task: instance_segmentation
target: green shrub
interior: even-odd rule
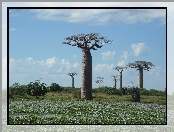
[[[62,90],[60,86],[58,85],[60,84],[52,83],[50,87],[49,88],[50,92],[56,92],[57,90],[57,92]]]
[[[27,87],[25,85],[21,85],[18,83],[14,83],[13,85],[9,87],[9,96],[10,98],[14,98],[16,96],[25,96],[25,95],[27,92]]]
[[[27,89],[28,87],[27,91],[28,95],[33,96],[42,96],[46,94],[47,92],[46,84],[44,83],[40,83],[40,80],[36,80],[35,82],[29,82],[31,83],[27,85]]]

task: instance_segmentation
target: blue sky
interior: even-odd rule
[[[6,89],[7,85],[7,7],[68,7],[66,6],[73,7],[80,7],[84,6],[89,7],[142,7],[167,7],[167,93],[171,95],[174,91],[173,86],[174,73],[173,66],[174,68],[174,63],[173,59],[174,53],[173,51],[174,47],[173,43],[174,39],[173,35],[174,27],[174,2],[99,2],[95,3],[87,2],[69,2],[67,6],[67,3],[68,2],[2,2],[2,89]],[[153,57],[149,57],[151,53],[155,54],[157,52],[152,52],[151,46],[150,48],[148,43],[143,40],[142,39],[138,41],[137,39],[144,36],[134,37],[135,41],[127,43],[128,47],[121,49],[122,42],[127,40],[124,34],[122,35],[122,39],[114,39],[106,34],[107,32],[103,32],[100,34],[114,40],[113,44],[119,45],[119,49],[117,46],[116,50],[110,49],[109,50],[110,46],[106,45],[96,51],[92,51],[93,58],[94,60],[94,54],[99,56],[95,61],[96,63],[99,59],[103,61],[97,65],[101,70],[103,66],[108,68],[107,69],[111,68],[116,65],[120,62],[124,63],[125,62],[120,60],[122,60],[121,56],[126,56],[127,52],[131,53],[131,54],[126,61],[129,62],[134,62],[137,57],[133,56],[134,53],[131,47],[130,47],[132,43],[137,44],[144,41],[144,43],[151,51],[146,57],[150,62]],[[75,57],[78,54],[73,54],[70,59],[66,59],[71,64],[76,64],[73,57],[74,56],[79,64],[79,75],[76,76],[75,81],[75,85],[81,82],[81,76],[80,72],[81,68],[81,52],[80,49],[66,45],[66,50],[68,47],[71,49],[68,53],[72,51],[80,54],[80,56]],[[130,80],[134,81],[133,85],[137,85],[138,80],[137,79],[137,72],[135,69],[126,69],[123,73],[127,75],[123,77],[123,83],[127,84]],[[100,54],[106,51],[113,51],[106,54],[112,56],[111,53],[116,53],[114,60],[113,65],[109,65],[109,60],[107,61],[102,60],[103,56]],[[32,78],[28,77],[23,77],[20,74],[21,79],[18,79],[20,83],[27,83],[31,80],[32,81],[40,77],[37,70],[37,73],[35,72],[38,76]],[[39,61],[44,64],[47,59],[47,64],[50,60],[49,58],[57,57],[56,55],[52,55],[43,59],[36,59],[41,56],[35,56],[35,58],[31,58],[35,61]],[[162,80],[159,78],[165,76],[159,74],[159,76],[155,76],[153,79],[149,76],[145,75],[144,78],[144,84],[147,80],[152,82],[156,79]],[[20,58],[12,57],[16,60],[16,65],[21,65],[17,63],[17,59],[18,60],[23,57],[23,61],[30,57],[26,56],[25,58],[23,53]],[[161,72],[162,66],[156,63],[158,62],[153,62],[157,67],[156,71],[158,71],[157,74]],[[151,14],[155,18],[156,16],[158,22],[156,25],[160,25],[159,21],[161,20],[158,16],[162,14],[160,13],[155,14]],[[11,33],[15,34],[20,30],[16,27],[11,27]],[[124,22],[120,22],[124,27],[128,28],[128,26],[132,26],[133,24],[125,24],[125,20]],[[111,71],[113,72],[108,72],[108,77],[112,74],[119,74],[115,71]],[[132,77],[126,78],[128,77],[127,72],[130,70]],[[138,21],[141,25],[151,24],[147,21],[146,24],[142,23],[142,21]],[[71,83],[71,79],[66,76],[67,82]],[[151,71],[152,73],[144,71],[144,75],[145,73],[156,75]],[[146,41],[151,41],[154,39],[147,39],[145,36]],[[105,78],[103,85],[108,83]],[[123,29],[122,28],[117,35],[118,36]],[[57,39],[54,44],[56,45],[58,44]],[[43,71],[47,69],[37,68]],[[16,78],[19,78],[19,74],[16,74]],[[63,83],[63,79],[58,81]],[[137,56],[142,58],[146,56]],[[118,26],[117,25],[117,29],[122,27]],[[153,45],[149,45],[155,47],[154,42]],[[59,57],[60,60],[65,57],[60,58],[60,54]],[[13,72],[16,71],[13,67]],[[110,80],[110,83],[115,83]],[[68,62],[66,60],[62,63]],[[120,20],[117,16],[117,20],[119,20]],[[32,56],[33,53],[28,56]],[[94,81],[92,85],[95,85]],[[117,88],[119,85],[117,82]],[[32,17],[33,21],[35,19]],[[128,32],[126,30],[125,34]],[[150,37],[152,38],[154,34]],[[158,49],[158,54],[160,51]],[[148,52],[143,52],[144,54]],[[27,72],[29,71],[23,69]],[[102,76],[100,73],[98,75]],[[58,68],[61,70],[61,67]],[[156,61],[158,60],[160,59],[156,59]],[[137,20],[136,23],[137,26]],[[57,81],[57,79],[54,80]],[[146,86],[146,84],[143,85]],[[69,34],[72,35],[74,34]],[[63,36],[66,37],[68,36]]]
[[[47,10],[42,9],[38,10],[10,9],[10,16],[9,26],[10,34],[10,61],[10,71],[9,80],[11,85],[15,82],[22,84],[26,84],[37,79],[42,78],[42,82],[45,82],[48,86],[52,83],[57,83],[62,86],[71,86],[71,79],[68,75],[69,72],[75,72],[78,74],[75,78],[75,87],[81,87],[81,68],[82,54],[81,49],[67,45],[63,45],[62,43],[66,37],[83,33],[91,33],[95,32],[109,39],[113,40],[112,44],[107,44],[96,51],[91,51],[93,62],[93,88],[98,87],[95,81],[98,76],[104,77],[104,81],[101,85],[113,87],[114,83],[111,77],[113,75],[119,75],[119,72],[113,69],[116,65],[125,66],[129,63],[137,61],[151,61],[155,66],[150,72],[144,71],[144,87],[148,89],[152,88],[162,90],[166,87],[166,35],[165,10],[130,10],[126,9],[116,10],[117,9],[110,10],[98,9],[76,10],[72,9],[64,10],[57,9],[55,10],[51,9]],[[138,70],[129,68],[123,71],[123,86],[128,86],[130,81],[134,82],[133,86],[137,86],[138,82]],[[117,83],[117,87],[119,87],[119,83]]]

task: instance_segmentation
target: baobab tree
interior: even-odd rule
[[[137,68],[136,72],[138,70],[139,70],[138,79],[138,88],[143,88],[143,70],[147,70],[148,71],[154,67],[154,66],[151,62],[141,61],[135,61],[135,63],[129,63],[128,66],[132,68]]]
[[[94,82],[99,83],[99,89],[100,87],[100,83],[102,83],[104,78],[102,77],[97,77],[97,80]]]
[[[83,56],[82,59],[82,83],[81,94],[81,98],[88,99],[92,99],[92,58],[90,50],[97,50],[97,48],[101,48],[104,44],[113,42],[110,40],[108,40],[104,37],[99,36],[99,33],[92,33],[88,34],[82,34],[74,35],[66,38],[64,39],[68,42],[63,42],[63,44],[67,44],[73,46],[75,46],[81,49],[82,51]]]
[[[113,78],[113,80],[115,83],[114,87],[116,88],[116,83],[118,79],[119,81],[118,76],[117,74],[116,76],[112,76]]]
[[[114,69],[119,71],[120,73],[120,88],[122,88],[122,75],[123,69],[125,69],[126,68],[127,70],[127,67],[119,66],[115,67]]]
[[[74,88],[74,76],[78,74],[74,72],[72,73],[67,74],[72,77],[72,88]]]

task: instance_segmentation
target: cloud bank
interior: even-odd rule
[[[150,53],[151,49],[147,47],[144,43],[140,43],[136,44],[132,44],[131,47],[134,53],[134,54],[136,57],[142,55],[148,55]]]
[[[123,51],[122,56],[121,54],[121,59],[117,64],[117,66],[126,66],[127,64],[127,59],[128,59],[130,55],[131,54],[126,51]]]
[[[110,60],[114,60],[114,59],[116,56],[116,52],[114,51],[106,51],[102,53],[101,52],[102,58],[104,61]]]
[[[72,63],[65,59],[59,59],[55,57],[49,58],[45,60],[39,60],[39,61],[32,59],[34,58],[28,57],[30,58],[22,59],[17,59],[11,58],[9,61],[9,75],[11,83],[12,83],[20,81],[20,77],[23,80],[27,80],[27,78],[33,79],[31,78],[37,78],[37,79],[41,77],[49,78],[49,77],[55,79],[59,77],[63,77],[64,74],[68,74],[70,72],[74,72],[78,71],[79,67],[79,63],[75,62],[76,63]]]
[[[165,22],[166,14],[165,9],[125,9],[124,10],[120,9],[50,9],[36,9],[34,10],[30,9],[29,11],[33,18],[48,21],[59,21],[71,23],[85,23],[99,25],[104,25],[110,23],[115,23],[119,22],[127,24],[143,23],[147,23],[152,22],[156,19],[158,19],[161,24],[165,24]],[[16,14],[20,14],[21,12],[19,13],[11,11],[12,12],[10,12],[12,16],[19,16]]]

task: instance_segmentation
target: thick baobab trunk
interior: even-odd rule
[[[122,70],[120,73],[120,88],[122,88]]]
[[[143,68],[141,67],[139,67],[138,82],[138,88],[143,88]]]
[[[88,99],[92,99],[92,57],[90,51],[91,50],[82,50],[83,54],[82,63],[82,83],[81,94],[81,98]]]
[[[72,88],[74,88],[74,77],[72,77]]]

